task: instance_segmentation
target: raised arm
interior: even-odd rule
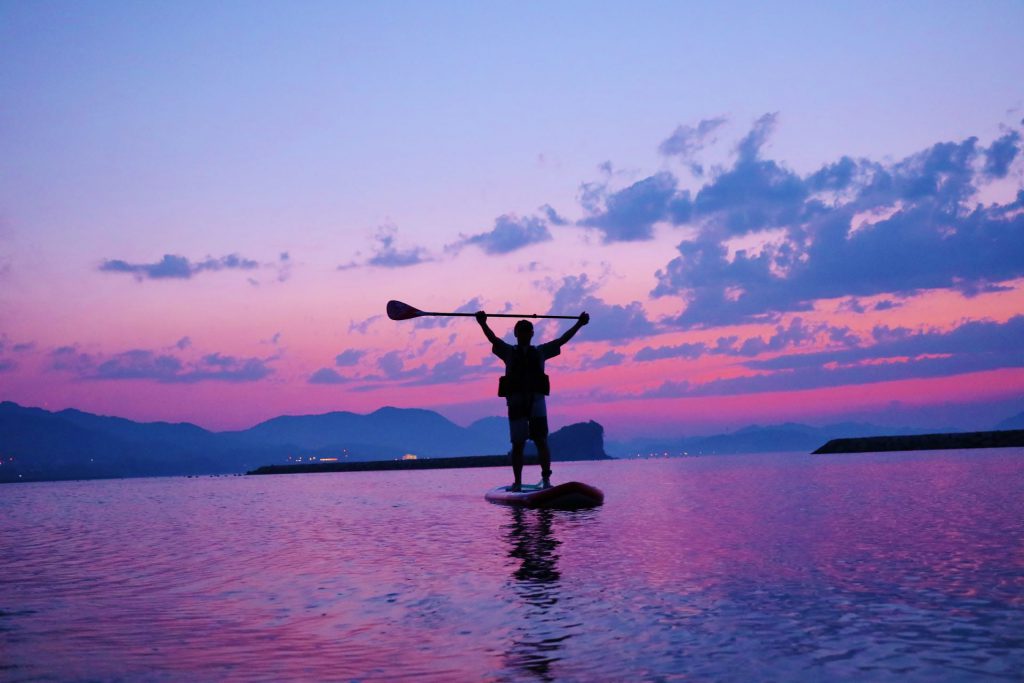
[[[588,313],[582,312],[575,324],[560,337],[555,341],[559,346],[563,345],[572,339],[575,334],[579,331],[579,329],[589,323],[590,317]]]
[[[488,340],[493,344],[497,344],[500,340],[487,324],[486,320],[487,316],[484,311],[479,311],[474,315]]]

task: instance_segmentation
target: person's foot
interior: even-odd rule
[[[551,482],[550,484],[550,479],[546,477],[543,477],[540,486],[543,489],[547,489],[552,487]]]
[[[521,492],[521,484],[517,482],[518,483],[514,483],[506,488],[507,491],[512,492]]]

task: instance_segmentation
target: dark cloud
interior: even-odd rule
[[[407,374],[404,370],[404,362],[399,351],[391,351],[382,355],[377,361],[377,366],[383,373],[384,378],[389,379],[403,379]]]
[[[881,311],[890,310],[897,307],[902,305],[889,299],[885,299],[880,301],[879,301],[873,305],[872,310]]]
[[[668,172],[661,172],[633,184],[617,192],[609,194],[605,185],[586,184],[581,189],[581,202],[591,215],[580,221],[579,225],[597,229],[602,233],[604,242],[650,240],[653,236],[653,227],[655,223],[683,214],[688,214],[689,209],[688,202],[677,196],[675,176]]]
[[[172,382],[183,372],[183,364],[178,358],[167,354],[157,354],[152,351],[144,350],[130,350],[116,355],[110,359],[98,364],[87,378],[92,379],[108,379],[112,380],[129,379],[152,379],[162,382]]]
[[[422,329],[429,329],[446,328],[458,318],[452,317],[436,316],[425,317],[417,318],[414,323],[414,327]],[[462,313],[474,313],[483,309],[483,301],[479,296],[474,298],[457,307],[451,312]]]
[[[839,310],[859,314],[863,314],[867,310],[861,301],[855,297],[852,297],[841,302],[838,308]]]
[[[463,352],[455,352],[432,366],[421,366],[411,372],[414,376],[403,384],[407,386],[459,383],[487,376],[495,375],[495,365],[493,356],[487,357],[482,363],[475,365],[467,364],[467,355]]]
[[[1005,359],[1024,359],[1024,314],[1002,323],[987,321],[970,321],[946,332],[930,330],[921,331],[883,326],[876,326],[871,334],[876,343],[870,346],[831,351],[789,355],[765,360],[747,362],[748,367],[755,369],[787,369],[834,364],[842,365],[893,358],[913,358],[924,355],[988,355]]]
[[[985,153],[985,160],[984,171],[990,178],[1003,178],[1008,174],[1010,166],[1020,151],[1020,134],[1016,131],[1011,131],[992,143]]]
[[[426,370],[422,376],[410,383],[416,385],[453,383],[463,381],[471,376],[480,374],[483,366],[470,366],[466,364],[467,355],[463,352],[455,352]]]
[[[339,367],[350,367],[358,364],[366,353],[366,350],[356,349],[347,349],[335,357],[335,365]]]
[[[737,145],[733,166],[719,172],[693,195],[676,189],[676,179],[670,173],[659,173],[612,194],[604,182],[581,185],[579,201],[588,215],[578,224],[600,230],[605,242],[651,239],[657,221],[694,225],[698,232],[678,246],[678,256],[657,272],[654,296],[679,296],[687,306],[676,322],[685,327],[775,320],[782,313],[810,310],[818,299],[847,297],[850,311],[863,306],[856,298],[883,295],[907,297],[928,289],[954,289],[968,296],[1006,290],[1005,281],[1024,276],[1024,191],[1011,203],[980,208],[966,205],[987,178],[1005,177],[1020,148],[1020,134],[1012,130],[982,150],[974,137],[958,142],[941,142],[897,162],[883,163],[846,157],[803,176],[763,156],[763,150],[778,121],[777,114],[765,114]],[[695,149],[701,137],[701,127],[679,129],[661,145],[664,153],[683,155]],[[745,235],[761,236],[757,248],[732,250],[726,240]],[[875,305],[877,311],[896,306],[889,298]]]
[[[349,325],[349,331],[363,335],[367,334],[369,327],[379,320],[383,319],[383,315],[374,315],[362,321],[351,321]]]
[[[120,259],[104,260],[98,269],[103,272],[124,273],[132,274],[137,280],[152,279],[188,279],[202,272],[236,269],[241,270],[252,270],[261,266],[258,262],[233,254],[217,258],[207,257],[204,261],[193,262],[181,255],[165,254],[161,260],[155,263],[129,263]]]
[[[668,172],[660,172],[616,192],[609,192],[607,182],[591,182],[580,185],[579,202],[588,215],[578,223],[582,226],[599,229],[605,242],[650,240],[654,237],[654,224],[664,220],[680,226],[700,217],[726,229],[733,234],[745,234],[762,228],[786,224],[799,216],[809,192],[802,178],[774,162],[760,159],[760,152],[776,126],[777,114],[765,114],[756,121],[751,130],[737,145],[737,158],[733,168],[718,175],[691,200],[689,191],[677,191],[677,178]],[[659,148],[662,153],[687,158],[702,146],[707,138],[723,123],[725,119],[711,119],[700,122],[697,127],[679,127]],[[854,171],[845,163],[818,174],[816,185],[835,185],[842,182],[844,175],[852,177]],[[698,164],[690,168],[700,176],[704,171]]]
[[[890,199],[894,193],[896,198],[917,203],[926,201],[949,212],[955,212],[962,201],[973,195],[977,188],[974,182],[974,162],[978,155],[977,138],[971,137],[959,143],[949,142],[938,143],[927,149],[899,162],[891,169],[883,169],[878,172],[873,185],[865,189],[864,198],[872,198],[873,193],[883,200]]]
[[[550,225],[559,226],[569,225],[569,221],[558,213],[556,210],[549,205],[544,205],[539,209]]]
[[[308,383],[313,384],[338,384],[349,383],[350,379],[340,374],[332,368],[321,368],[312,374],[308,379]]]
[[[56,370],[70,372],[84,380],[151,380],[163,383],[193,383],[207,381],[220,381],[233,383],[258,381],[272,374],[273,370],[267,363],[267,359],[253,358],[239,358],[218,353],[207,354],[198,359],[185,361],[172,354],[140,349],[125,351],[106,358],[95,355],[79,352],[75,347],[66,346],[57,349],[51,353],[51,367]]]
[[[827,164],[806,178],[808,189],[813,192],[831,191],[835,192],[843,190],[850,186],[854,181],[856,176],[860,170],[859,164],[850,157],[844,156],[838,162]]]
[[[578,276],[568,276],[553,285],[553,299],[549,313],[555,315],[575,315],[584,311],[590,313],[591,321],[581,333],[581,338],[589,341],[608,340],[615,342],[643,336],[653,333],[655,329],[653,324],[649,321],[641,303],[634,301],[627,305],[609,304],[594,295],[598,285],[590,281],[586,273]]]
[[[485,253],[493,255],[509,253],[533,244],[548,241],[552,239],[546,220],[536,217],[520,217],[512,215],[503,215],[495,219],[494,228],[488,232],[465,237],[452,245],[448,249],[456,250],[472,245],[480,247]],[[564,221],[548,207],[549,213]]]
[[[636,352],[633,359],[640,362],[673,358],[694,359],[707,355],[721,355],[739,357],[752,357],[763,354],[812,344],[823,338],[834,344],[849,346],[859,343],[859,339],[846,327],[836,327],[824,323],[814,324],[806,324],[801,317],[795,317],[786,325],[777,325],[773,334],[766,338],[761,336],[750,337],[741,342],[737,336],[719,337],[712,346],[703,342],[683,343],[678,345],[661,347],[645,347]]]
[[[437,366],[421,365],[407,367],[406,362],[409,358],[399,351],[390,351],[380,356],[377,360],[376,365],[379,370],[380,374],[363,377],[364,380],[424,384],[438,383],[430,379],[436,373],[445,374],[451,371],[450,365],[459,361],[446,358],[447,365],[437,371]]]
[[[736,150],[741,164],[754,161],[759,157],[761,149],[775,130],[778,119],[778,112],[773,113],[767,113],[758,118],[753,125],[751,130],[738,144]]]
[[[698,191],[693,202],[694,213],[708,222],[706,227],[719,229],[730,235],[741,235],[768,228],[789,225],[798,221],[807,214],[806,200],[809,194],[806,184],[799,176],[770,160],[747,159],[741,158],[734,167],[724,172]]]
[[[51,368],[55,370],[74,373],[81,376],[91,371],[94,366],[96,361],[92,355],[85,352],[80,352],[76,346],[62,346],[53,350],[50,354]]]
[[[151,379],[164,383],[192,383],[205,381],[250,382],[261,380],[273,373],[264,360],[256,358],[238,358],[217,353],[207,355],[196,361],[184,363],[176,357],[145,350],[133,350],[119,354],[97,366],[91,379]]]
[[[772,320],[784,313],[810,310],[818,299],[846,298],[849,311],[864,307],[856,298],[886,295],[903,298],[931,289],[954,289],[967,296],[1006,290],[1005,282],[1024,275],[1024,204],[1021,199],[1006,205],[967,206],[987,176],[978,170],[981,153],[975,138],[938,144],[892,164],[845,158],[804,177],[758,155],[775,119],[761,120],[739,146],[737,162],[700,189],[693,200],[693,221],[698,234],[678,244],[678,255],[656,274],[655,296],[679,296],[687,306],[675,323],[688,327]],[[1018,138],[1007,134],[986,151],[989,176],[1003,172],[1002,163],[1014,155]],[[731,252],[725,242],[733,237],[752,233],[765,236],[762,247]],[[889,298],[877,304],[877,311],[895,306]],[[825,202],[820,193],[833,194]]]
[[[645,393],[641,397],[700,396],[800,390],[834,386],[947,376],[998,369],[1024,367],[1024,316],[1017,316],[1004,323],[985,321],[968,322],[948,332],[908,330],[904,328],[876,328],[874,336],[878,343],[866,347],[787,355],[764,360],[752,360],[744,363],[748,368],[767,372],[760,374],[717,380],[698,385],[687,382],[668,381]]]
[[[356,378],[364,383],[360,386],[355,387],[355,391],[371,391],[387,384],[397,383],[403,386],[422,386],[440,384],[457,383],[477,378],[485,374],[493,374],[494,364],[490,357],[478,365],[467,364],[467,355],[463,352],[454,352],[434,365],[424,364],[407,368],[407,358],[399,351],[391,351],[380,356],[375,363],[379,373]]]
[[[651,361],[672,358],[695,359],[705,355],[708,351],[708,347],[705,343],[699,342],[694,343],[683,343],[678,345],[657,347],[645,347],[636,352],[633,359],[636,361]]]
[[[670,397],[726,395],[805,390],[835,386],[864,384],[911,379],[940,377],[1012,367],[1024,367],[1024,358],[1011,364],[1006,360],[994,357],[973,354],[965,356],[933,358],[929,357],[888,363],[871,364],[834,368],[808,367],[773,373],[717,380],[701,385],[692,385],[686,382],[666,382],[657,388],[642,394],[637,397]]]
[[[400,268],[413,266],[433,260],[424,248],[416,246],[401,249],[397,245],[397,226],[380,226],[373,237],[374,244],[371,250],[371,255],[363,262],[354,261],[337,267],[339,271],[368,266],[384,268]]]
[[[590,370],[621,365],[626,359],[626,355],[613,350],[611,350],[598,357],[586,356],[585,355],[579,366],[579,370]]]
[[[711,238],[682,241],[678,246],[679,256],[668,263],[665,269],[656,272],[657,285],[651,294],[655,296],[681,295],[687,302],[685,310],[674,322],[684,327],[707,325],[729,324],[742,321],[757,321],[777,317],[777,290],[783,288],[788,281],[773,274],[773,267],[776,255],[775,248],[766,248],[760,254],[748,255],[744,252],[737,253],[730,261],[725,244]],[[799,300],[791,303],[784,310],[810,310],[810,301]]]
[[[695,215],[708,220],[710,226],[721,228],[727,235],[742,235],[761,230],[793,224],[806,217],[804,201],[809,193],[797,175],[770,161],[756,161],[736,167],[718,177],[713,183],[702,188],[695,197],[693,204]]]
[[[856,346],[861,343],[861,339],[847,327],[829,327],[828,332],[829,341],[835,344],[846,346]]]
[[[821,333],[827,332],[834,328],[826,324],[810,325],[805,324],[801,318],[797,317],[791,320],[788,326],[777,326],[775,333],[766,339],[759,336],[747,339],[735,349],[734,354],[740,356],[752,357],[768,352],[778,351],[785,348],[796,347],[814,342]]]
[[[6,356],[10,353],[17,353],[31,350],[33,344],[13,344],[7,339],[5,335],[0,334],[0,373],[4,373],[12,371],[17,367],[17,363],[11,358]]]
[[[701,120],[696,126],[680,125],[670,136],[660,143],[658,150],[663,156],[676,157],[685,163],[695,175],[703,175],[703,166],[695,161],[695,155],[708,145],[715,142],[714,133],[727,122],[723,116]]]

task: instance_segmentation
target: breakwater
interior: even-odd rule
[[[336,472],[445,469],[450,468],[470,468],[511,466],[509,455],[481,455],[477,456],[439,458],[424,458],[404,460],[349,462],[327,462],[284,465],[269,465],[260,467],[246,473],[250,475]],[[603,455],[590,457],[554,458],[553,463],[582,460],[611,460],[609,456]],[[525,455],[525,465],[537,465],[536,455]]]
[[[1000,431],[990,431],[892,436],[882,436],[832,439],[812,453],[816,454],[897,451],[991,448],[1006,447],[1024,447],[1024,430],[1004,430]]]

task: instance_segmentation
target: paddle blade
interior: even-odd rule
[[[386,310],[389,318],[396,321],[412,319],[423,315],[422,311],[402,302],[395,300],[390,300],[387,304]]]

